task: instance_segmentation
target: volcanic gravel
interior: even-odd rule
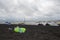
[[[36,25],[17,25],[20,27],[25,27],[27,31],[24,33],[16,33],[13,31],[14,27],[18,26],[16,25],[12,25],[0,24],[0,40],[60,40],[60,26],[46,26],[38,25],[40,26]],[[9,30],[9,28],[12,28],[12,30]]]

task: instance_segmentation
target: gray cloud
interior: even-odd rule
[[[36,21],[43,20],[60,20],[59,16],[60,18],[60,0],[0,0],[0,20],[9,21],[10,21],[10,22],[15,20],[16,21],[20,21],[24,19],[25,17],[25,20],[38,20]]]

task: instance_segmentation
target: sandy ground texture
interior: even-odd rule
[[[60,26],[56,27],[58,26],[46,26],[38,25],[40,26],[30,25],[18,25],[21,27],[25,27],[27,31],[24,33],[16,33],[13,31],[14,27],[18,26],[16,25],[10,25],[0,24],[0,40],[60,40]],[[11,30],[7,29],[10,28],[9,27],[13,29]]]

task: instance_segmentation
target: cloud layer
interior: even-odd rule
[[[37,21],[35,20],[39,21],[43,21],[46,20],[44,21],[51,20],[60,20],[60,0],[0,0],[0,20],[3,20],[0,22],[5,21],[11,21],[9,22],[15,21],[13,22],[18,21],[23,21],[25,17],[26,22],[27,21],[29,20],[30,21],[34,20],[32,21]]]

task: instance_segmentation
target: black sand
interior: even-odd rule
[[[14,29],[15,26],[18,26],[16,25],[10,25],[0,24],[0,40],[60,40],[60,26],[56,27],[58,26],[41,26],[29,25],[19,25],[20,27],[24,27],[28,30],[26,32],[22,34],[20,33],[16,33],[12,30],[11,32],[8,28],[10,27]]]

